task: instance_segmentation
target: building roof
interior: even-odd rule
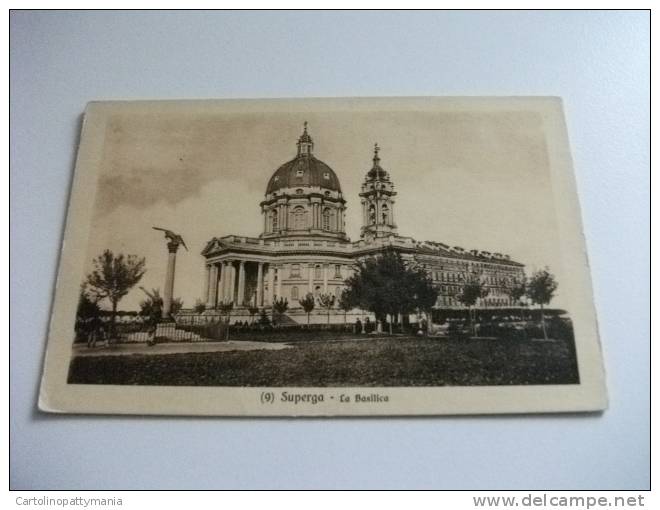
[[[313,156],[313,140],[307,131],[307,123],[305,122],[304,131],[297,142],[298,152],[296,157],[280,166],[274,173],[268,183],[266,194],[270,194],[284,188],[309,187],[319,187],[328,190],[341,192],[339,180],[332,168],[322,161]]]
[[[319,187],[333,191],[341,192],[339,180],[336,174],[327,164],[311,155],[298,155],[296,158],[280,166],[274,173],[268,183],[266,194],[272,193],[280,189],[287,188],[304,187]]]

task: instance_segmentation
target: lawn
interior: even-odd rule
[[[579,382],[576,363],[565,341],[545,342],[521,342],[481,339],[464,340],[423,338],[408,336],[396,336],[388,338],[351,339],[299,342],[288,349],[273,351],[262,350],[154,355],[91,356],[77,357],[72,360],[68,382],[78,384],[202,386],[439,386],[561,384],[574,384]]]

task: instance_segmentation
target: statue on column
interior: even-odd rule
[[[163,309],[162,314],[163,320],[167,320],[170,318],[173,295],[175,266],[176,262],[176,254],[179,247],[182,244],[187,251],[189,251],[181,235],[175,233],[170,230],[158,227],[151,227],[155,230],[164,231],[166,240],[167,240],[168,256],[168,260],[163,300]]]

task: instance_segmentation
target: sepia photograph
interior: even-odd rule
[[[602,369],[586,259],[580,244],[580,219],[563,133],[561,101],[555,98],[407,98],[383,99],[90,103],[85,116],[56,299],[42,397],[42,409],[67,410],[51,403],[58,393],[76,395],[74,410],[96,410],[93,401],[115,400],[111,409],[124,410],[112,394],[118,386],[153,388],[175,387],[194,393],[197,387],[256,389],[256,393],[233,393],[232,402],[250,399],[275,412],[306,414],[308,407],[332,414],[357,413],[511,412],[602,409],[605,401]],[[201,392],[210,412],[222,413],[229,400]],[[475,389],[463,398],[473,405],[453,408],[451,389]],[[509,387],[500,397],[507,405],[484,404],[480,388],[491,394]],[[549,395],[537,406],[527,407],[524,396]],[[184,412],[192,407],[172,402],[161,411]],[[145,397],[134,396],[129,412]],[[424,389],[443,389],[443,393],[424,393]],[[86,394],[96,395],[86,408]]]

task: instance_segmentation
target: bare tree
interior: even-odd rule
[[[333,307],[335,302],[335,296],[331,294],[321,294],[319,297],[319,302],[322,308],[326,309],[327,313],[327,322],[329,325],[330,319],[330,311]]]
[[[547,267],[545,269],[537,271],[530,278],[527,288],[527,297],[534,303],[540,305],[541,315],[541,322],[545,341],[548,340],[544,315],[544,305],[549,303],[553,297],[558,285],[554,275],[550,273]]]
[[[484,298],[488,295],[489,291],[481,277],[476,273],[465,274],[463,279],[464,283],[459,292],[455,297],[460,302],[468,308],[468,313],[471,329],[474,336],[476,336],[476,327],[472,308],[480,298]]]
[[[282,316],[288,309],[289,304],[287,298],[276,298],[273,303],[273,312],[277,314],[278,319],[281,321]]]
[[[522,306],[522,298],[526,296],[527,290],[527,282],[525,278],[520,281],[514,279],[510,284],[505,287],[505,292],[509,297],[513,304],[518,304]],[[523,313],[521,307],[521,320],[524,320]]]
[[[314,297],[312,293],[307,293],[305,297],[299,301],[299,303],[307,314],[308,320],[308,326],[310,322],[310,315],[315,306],[315,301]]]

